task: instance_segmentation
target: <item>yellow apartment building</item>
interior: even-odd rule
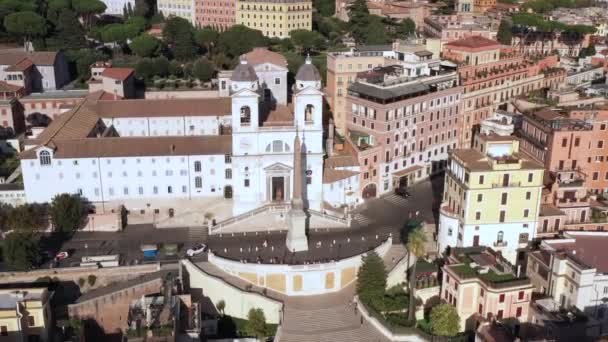
[[[51,341],[50,331],[51,321],[51,313],[50,300],[53,293],[44,288],[21,288],[17,289],[0,289],[0,341],[14,342],[33,341]]]
[[[288,38],[291,31],[301,29],[310,31],[312,28],[312,1],[300,0],[238,0],[236,14],[236,23],[254,29],[261,31],[265,36],[269,37]]]
[[[501,136],[493,133],[476,135],[472,149],[458,149],[451,152],[446,170],[443,201],[441,208],[438,238],[438,249],[443,252],[447,247],[463,247],[488,246],[499,252],[510,262],[514,264],[518,255],[517,250],[526,246],[536,233],[543,181],[544,170],[542,165],[528,158],[519,151],[519,140],[511,136]]]

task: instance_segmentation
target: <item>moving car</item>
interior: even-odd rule
[[[192,257],[196,255],[200,254],[206,251],[207,247],[206,245],[201,243],[202,244],[198,244],[189,249],[188,249],[186,253],[188,257]]]
[[[410,197],[410,193],[406,190],[408,189],[404,187],[397,187],[399,188],[395,188],[395,194],[402,197],[406,198]]]

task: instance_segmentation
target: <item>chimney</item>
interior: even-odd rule
[[[333,155],[334,135],[334,126],[333,119],[329,119],[328,132],[328,138],[326,142],[326,150],[329,157]]]
[[[115,88],[113,92],[114,97],[114,101],[115,100],[119,99],[117,97],[117,91]]]

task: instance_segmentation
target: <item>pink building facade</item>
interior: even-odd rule
[[[199,27],[212,27],[220,31],[225,31],[235,24],[236,20],[236,0],[195,0],[195,25]]]
[[[443,278],[441,292],[441,299],[456,308],[461,320],[460,330],[471,330],[475,328],[474,322],[478,320],[500,320],[508,318],[513,318],[527,323],[534,286],[528,277],[518,277],[516,268],[508,263],[499,253],[484,247],[472,247],[470,248],[456,248],[452,249],[448,262],[443,268]]]
[[[446,164],[448,152],[456,147],[457,139],[457,126],[461,110],[462,88],[458,86],[455,72],[426,77],[421,77],[412,81],[410,77],[399,77],[380,75],[375,71],[366,75],[359,75],[357,82],[353,83],[349,89],[347,100],[348,130],[347,137],[355,147],[361,169],[360,182],[361,196],[366,199],[391,191],[396,188],[406,187],[443,169]],[[388,68],[398,68],[396,65]]]

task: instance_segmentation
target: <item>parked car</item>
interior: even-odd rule
[[[69,256],[69,252],[67,251],[60,251],[55,255],[55,259],[56,261],[60,261],[68,258]]]
[[[410,193],[406,190],[408,189],[404,187],[397,187],[399,188],[395,188],[395,194],[402,197],[406,198],[410,197]]]
[[[202,244],[198,244],[187,250],[187,253],[186,253],[188,257],[192,257],[196,255],[200,254],[206,251],[207,247],[206,245],[201,243]]]

